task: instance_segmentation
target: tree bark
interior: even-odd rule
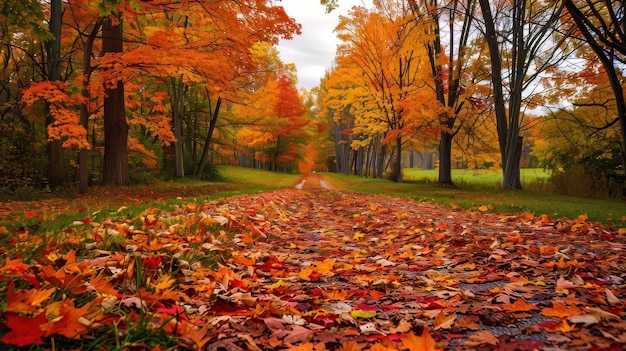
[[[215,128],[222,99],[220,95],[217,100],[215,109],[211,118],[206,140],[203,149],[197,171],[195,176],[199,179],[202,179],[203,171],[207,161],[210,148],[210,144],[212,139],[212,135]]]
[[[104,155],[103,184],[108,185],[127,185],[129,182],[128,163],[128,133],[129,129],[125,113],[124,86],[123,81],[118,80],[114,88],[105,87],[104,110]],[[122,52],[122,31],[121,14],[118,14],[115,19],[109,17],[103,20],[102,36],[103,35],[102,47],[104,54],[109,53],[118,53]]]
[[[80,124],[87,132],[88,130],[89,109],[88,108],[90,96],[89,89],[89,85],[91,73],[91,57],[93,48],[93,44],[100,29],[102,23],[102,19],[98,19],[94,25],[84,45],[83,52],[82,72],[83,76],[82,89],[81,93],[85,100],[80,107]],[[79,194],[86,194],[88,190],[89,182],[88,160],[89,150],[85,149],[81,149],[79,152]]]
[[[400,138],[396,138],[396,146],[395,144],[396,152],[396,161],[393,168],[393,181],[400,183],[402,182],[402,139]]]
[[[172,78],[172,120],[174,128],[174,136],[176,140],[174,143],[175,155],[175,173],[176,177],[185,178],[184,167],[183,143],[182,136],[182,116],[184,112],[184,85],[181,77],[180,79]]]
[[[451,153],[453,137],[451,134],[444,131],[440,132],[439,154],[440,160],[438,174],[438,185],[446,187],[453,187],[454,185],[451,174]]]
[[[54,38],[46,40],[45,44],[47,56],[48,81],[61,81],[59,66],[61,60],[60,53],[61,29],[62,19],[61,0],[51,0],[50,5],[50,15],[49,28]],[[49,140],[47,131],[47,127],[54,122],[54,118],[49,114],[49,109],[46,107],[46,133],[47,143],[46,148],[48,161],[47,170],[48,183],[52,186],[58,186],[63,184],[66,180],[64,154],[61,140],[57,139]]]

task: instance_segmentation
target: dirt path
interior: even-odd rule
[[[233,257],[229,267],[245,286],[243,290],[227,286],[222,292],[225,298],[243,292],[255,300],[254,304],[234,303],[238,312],[229,323],[218,324],[217,332],[231,337],[227,343],[244,347],[244,338],[235,334],[245,331],[260,349],[269,349],[287,345],[299,345],[299,350],[323,350],[400,349],[417,350],[450,349],[511,350],[558,349],[579,350],[618,350],[626,341],[626,327],[624,307],[626,267],[625,237],[594,227],[582,219],[568,223],[552,223],[547,219],[530,216],[508,217],[489,213],[469,212],[380,196],[356,194],[327,189],[323,178],[314,174],[303,177],[295,188],[232,199],[227,207],[245,209],[236,216],[245,216],[264,238],[256,238],[253,245],[249,240]],[[221,306],[214,312],[216,319],[223,311]]]

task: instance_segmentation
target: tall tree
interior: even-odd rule
[[[525,96],[530,93],[528,88],[535,85],[543,72],[568,56],[561,51],[563,38],[559,39],[552,35],[558,26],[563,7],[562,2],[548,2],[536,0],[527,1],[523,0],[503,1],[492,3],[488,0],[479,0],[483,18],[485,39],[489,48],[492,71],[491,78],[503,174],[502,187],[506,189],[521,189],[520,174],[520,162],[522,147],[521,126],[524,116],[522,108]]]
[[[126,117],[124,89],[124,82],[122,77],[116,77],[105,83],[104,112],[104,153],[103,184],[116,185],[123,185],[128,184],[129,180],[128,165],[128,132],[129,128]],[[104,56],[109,55],[115,55],[123,52],[123,37],[121,13],[111,15],[104,19],[102,27],[102,49]]]
[[[452,145],[453,139],[465,122],[462,116],[471,117],[468,113],[461,113],[464,107],[472,107],[471,99],[466,99],[467,93],[472,90],[467,86],[471,80],[464,76],[472,74],[468,67],[468,63],[477,49],[472,50],[472,37],[471,32],[475,16],[476,0],[452,0],[448,1],[428,0],[419,1],[409,0],[410,6],[417,20],[426,22],[428,27],[429,39],[425,40],[437,101],[443,106],[439,119],[441,126],[439,146],[439,169],[438,184],[444,186],[453,185],[451,169]]]
[[[356,68],[365,84],[351,91],[363,98],[360,102],[352,105],[356,112],[354,133],[361,134],[352,143],[356,149],[366,146],[381,136],[384,144],[388,146],[395,156],[390,174],[391,179],[398,182],[402,181],[401,166],[401,157],[403,144],[420,130],[431,123],[430,118],[437,113],[439,106],[432,93],[426,86],[430,81],[424,73],[427,62],[424,44],[422,40],[424,33],[420,23],[414,19],[408,8],[399,6],[393,1],[378,1],[376,12],[371,12],[361,7],[354,7],[349,17],[342,17],[337,28],[338,36],[344,43],[339,47],[337,61],[340,66]]]
[[[46,40],[45,43],[47,58],[47,68],[48,80],[53,81],[61,81],[60,67],[61,61],[61,36],[62,14],[62,5],[61,0],[50,0],[50,12],[49,27],[52,37]],[[57,138],[49,138],[47,143],[48,165],[48,179],[51,186],[58,186],[65,182],[65,169],[64,154],[62,146],[62,141]],[[53,116],[48,112],[46,118],[46,127],[50,125],[54,122]]]

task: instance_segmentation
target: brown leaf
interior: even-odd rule
[[[490,345],[494,346],[498,345],[499,341],[491,331],[485,330],[481,330],[470,336],[467,340],[463,342],[463,346],[467,347],[476,348],[480,346]]]
[[[311,336],[312,332],[312,331],[308,329],[301,326],[296,325],[292,325],[290,330],[287,335],[284,339],[285,342],[290,343],[294,343],[301,342],[307,340]]]

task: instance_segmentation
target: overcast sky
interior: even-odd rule
[[[319,0],[282,0],[281,3],[287,14],[302,25],[302,34],[289,41],[282,40],[277,48],[281,54],[281,58],[284,63],[296,63],[298,75],[298,86],[308,90],[319,85],[320,79],[331,66],[335,56],[336,47],[339,43],[333,30],[338,23],[339,15],[346,15],[354,5],[364,5],[371,8],[371,0],[339,0],[341,6],[329,14],[325,13],[325,7],[321,5]]]

